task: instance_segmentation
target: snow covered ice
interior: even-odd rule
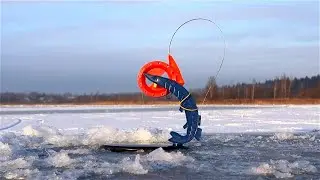
[[[138,143],[142,144],[159,143],[168,143],[169,134],[170,130],[186,133],[182,127],[185,122],[185,114],[178,111],[178,106],[171,106],[159,105],[157,106],[2,106],[0,112],[1,116],[0,125],[0,179],[125,179],[131,178],[144,179],[260,179],[280,178],[315,179],[320,178],[320,105],[294,105],[242,106],[238,105],[218,106],[200,106],[199,110],[202,117],[203,138],[201,142],[195,141],[188,144],[189,149],[170,152],[166,152],[160,148],[150,152],[128,153],[120,153],[110,152],[99,148],[102,144],[119,143]]]

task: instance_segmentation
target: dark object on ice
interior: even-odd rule
[[[111,144],[107,145],[103,145],[100,147],[106,150],[109,150],[113,152],[135,152],[140,151],[145,152],[152,151],[156,149],[161,148],[166,151],[172,151],[182,149],[188,149],[186,146],[180,145],[159,144],[158,144]]]

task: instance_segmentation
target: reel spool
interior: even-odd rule
[[[157,84],[153,83],[151,85],[147,84],[147,80],[145,76],[144,75],[145,73],[153,75],[162,76],[166,73],[169,79],[173,80],[180,84],[180,85],[184,85],[184,81],[181,74],[180,70],[175,61],[173,57],[169,54],[168,56],[169,64],[166,63],[158,60],[150,62],[144,65],[140,70],[138,74],[138,78],[137,79],[139,87],[142,91],[145,94],[152,97],[161,97],[166,96],[170,93],[163,87],[157,86]]]

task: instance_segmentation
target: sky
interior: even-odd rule
[[[200,88],[204,87],[208,77],[216,75],[225,51],[225,57],[221,71],[216,78],[219,85],[230,84],[241,82],[263,81],[274,78],[283,74],[294,77],[305,77],[319,74],[319,1],[313,1],[199,1],[166,1],[161,1],[51,1],[47,2],[33,1],[28,2],[18,1],[1,1],[1,91],[22,92],[29,92],[34,91],[60,93],[68,92],[77,93],[92,93],[135,92],[139,91],[137,83],[137,75],[140,69],[144,64],[154,60],[161,60],[167,62],[168,48],[171,36],[178,27],[187,20],[195,18],[206,18],[215,22],[222,29],[223,35],[216,26],[206,21],[191,21],[178,31],[172,43],[171,51],[181,70],[186,83],[186,88]]]

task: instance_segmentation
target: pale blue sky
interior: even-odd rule
[[[315,1],[237,1],[188,1],[138,1],[130,2],[126,1],[66,2],[17,2],[1,2],[1,91],[27,92],[32,91],[55,92],[118,92],[139,91],[136,82],[136,76],[141,66],[152,60],[159,59],[166,60],[170,38],[177,27],[184,22],[190,19],[200,17],[214,20],[220,27],[224,33],[227,44],[225,61],[218,79],[218,84],[227,84],[245,81],[250,81],[254,78],[259,81],[272,78],[285,73],[290,76],[311,76],[319,73],[319,3]],[[216,74],[223,51],[223,41],[217,28],[206,22],[194,21],[179,30],[173,43],[172,52],[180,66],[188,88],[196,88],[204,86],[208,76]]]

